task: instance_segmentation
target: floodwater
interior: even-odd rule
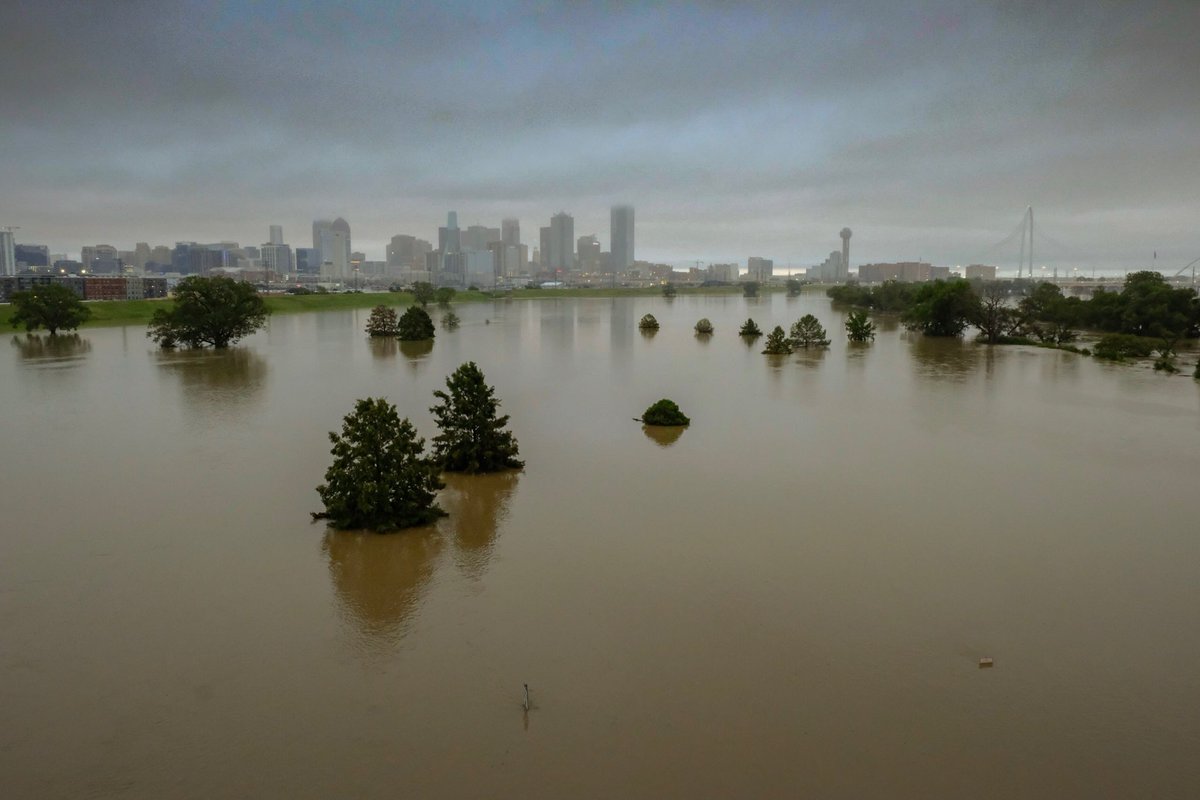
[[[138,327],[87,330],[59,341],[0,335],[0,509],[0,795],[13,798],[422,797],[1194,798],[1200,795],[1200,387],[1192,380],[1051,351],[921,339],[888,324],[872,346],[849,347],[825,297],[737,296],[501,302],[457,307],[463,325],[427,348],[365,339],[366,311],[282,316],[230,353],[156,352]],[[465,360],[478,362],[510,415],[527,467],[519,473],[450,479],[439,501],[450,514],[435,526],[387,536],[334,532],[309,520],[330,454],[327,437],[358,397],[386,395],[430,437],[432,393]],[[769,358],[734,333],[748,315],[766,330],[813,311],[835,339],[828,352]],[[632,420],[659,397],[674,398],[694,424],[664,436]],[[635,329],[646,311],[663,324],[651,337]],[[699,340],[691,328],[703,316],[717,332]]]

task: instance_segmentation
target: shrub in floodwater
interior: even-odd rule
[[[702,318],[695,324],[695,332],[699,334],[709,334],[713,333],[714,327],[710,320],[706,318]]]
[[[690,424],[690,420],[679,408],[675,402],[665,398],[656,402],[646,409],[641,420],[645,425],[664,426],[682,426]]]
[[[643,330],[656,330],[660,327],[658,322],[652,314],[645,314],[639,322],[638,327]]]

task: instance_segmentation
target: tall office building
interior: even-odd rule
[[[460,246],[463,251],[488,251],[490,243],[501,241],[501,230],[480,225],[471,225],[460,233]]]
[[[313,222],[313,249],[319,251],[322,265],[321,271],[324,276],[334,281],[343,281],[347,279],[350,269],[351,237],[350,226],[345,219],[340,217],[333,221],[319,220]]]
[[[841,230],[840,235],[843,243],[840,264],[840,269],[837,278],[837,282],[841,283],[847,281],[850,262],[850,241],[852,234],[851,228],[846,227]]]
[[[621,206],[612,206],[610,214],[610,264],[613,271],[619,272],[629,269],[635,261],[634,242],[634,207],[626,205]]]
[[[447,217],[447,225],[439,228],[438,251],[440,255],[453,254],[461,251],[461,235],[458,225],[456,211],[449,211]]]
[[[269,243],[273,245],[280,245],[284,244],[281,225],[269,225]]]
[[[290,246],[283,244],[266,243],[260,249],[260,257],[263,268],[280,276],[285,276],[294,271],[293,256]]]
[[[561,211],[551,218],[549,242],[549,253],[548,266],[553,269],[569,270],[574,267],[575,253],[574,218],[565,212]]]
[[[0,230],[0,275],[8,276],[12,276],[16,274],[16,269],[15,246],[13,234],[11,230]]]
[[[764,283],[769,282],[773,274],[773,260],[759,257],[752,257],[748,259],[748,267],[747,272],[748,280]]]
[[[587,235],[577,238],[577,254],[580,271],[592,273],[600,272],[603,265],[603,259],[601,245],[596,235]]]
[[[502,220],[501,231],[501,239],[503,244],[507,246],[517,246],[521,245],[519,220],[511,218]]]
[[[409,235],[399,234],[392,237],[386,248],[386,260],[388,266],[419,270],[425,269],[426,263],[426,254],[432,252],[432,243]]]
[[[539,243],[537,263],[544,271],[550,268],[550,247],[551,229],[548,225],[539,228]]]

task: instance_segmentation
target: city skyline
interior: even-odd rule
[[[1200,107],[1186,92],[1199,68],[1200,5],[1177,3],[1059,3],[1047,8],[983,2],[773,8],[765,5],[409,4],[401,11],[373,2],[317,11],[296,5],[227,3],[216,9],[146,3],[80,7],[52,0],[20,9],[0,33],[5,75],[3,132],[9,156],[0,167],[0,226],[20,226],[16,239],[72,252],[84,244],[228,240],[261,244],[264,224],[281,224],[295,247],[312,221],[334,213],[354,222],[356,248],[379,256],[397,232],[429,237],[445,208],[493,226],[507,216],[525,222],[525,243],[556,208],[572,212],[576,230],[604,235],[610,206],[628,202],[638,208],[637,258],[668,263],[742,260],[755,253],[798,267],[821,263],[832,247],[828,231],[855,229],[855,263],[890,260],[1015,264],[1018,254],[996,251],[1030,204],[1039,212],[1039,263],[1111,269],[1182,265],[1199,254],[1194,229],[1198,203],[1186,164],[1200,161]],[[130,57],[100,59],[76,46],[84,34]],[[311,99],[338,96],[338,117],[313,112]],[[339,37],[323,35],[336,20]]]

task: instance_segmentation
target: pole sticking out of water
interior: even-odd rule
[[[524,688],[524,692],[523,707],[526,712],[528,712],[530,708],[529,688],[527,683],[523,684]]]

